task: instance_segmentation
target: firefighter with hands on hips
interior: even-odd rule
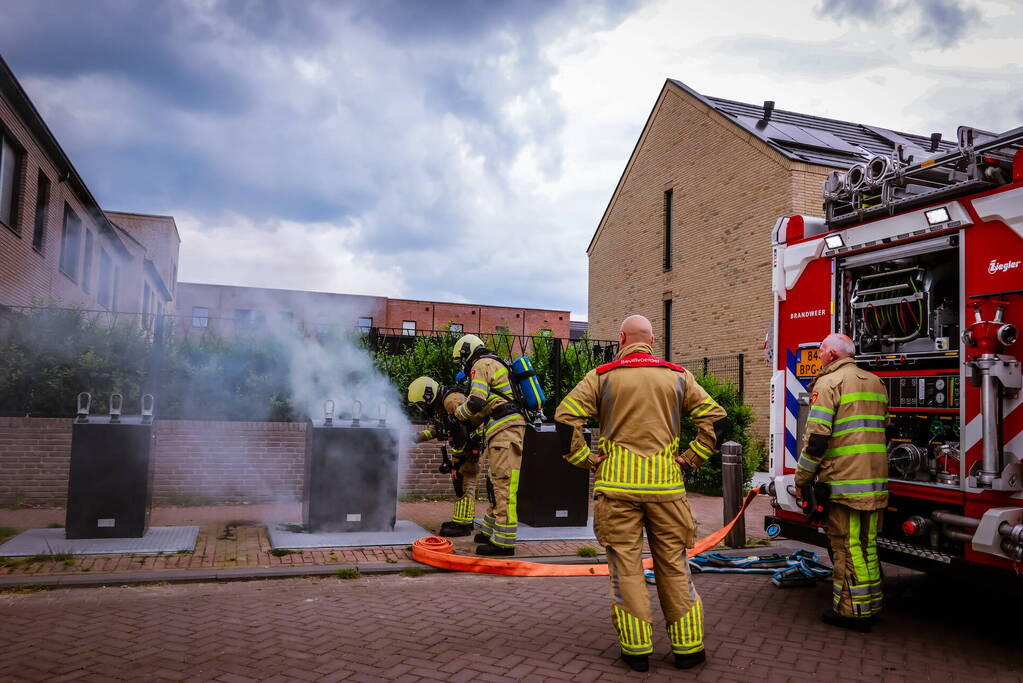
[[[833,553],[833,607],[821,616],[827,624],[868,632],[883,603],[882,580],[876,544],[888,498],[888,466],[885,428],[888,410],[888,398],[884,384],[877,376],[858,367],[854,360],[855,347],[850,337],[833,333],[822,341],[819,352],[822,368],[811,386],[810,410],[805,430],[806,438],[798,462],[794,481],[797,498],[811,500],[814,480],[829,485],[829,502],[824,526]]]
[[[476,554],[486,556],[513,556],[517,533],[517,499],[523,442],[526,422],[511,385],[512,377],[506,364],[485,346],[479,337],[469,334],[458,339],[453,349],[453,360],[460,364],[470,383],[468,399],[453,414],[460,421],[484,420],[484,458],[489,462],[489,482],[494,490],[491,505],[474,540],[477,544]]]
[[[466,395],[453,388],[443,387],[430,377],[422,376],[413,381],[408,387],[408,401],[414,404],[431,423],[417,434],[414,440],[418,443],[435,439],[447,439],[452,449],[453,463],[451,471],[457,499],[451,520],[443,523],[439,531],[439,536],[452,537],[467,536],[473,532],[479,465],[480,437],[477,429],[478,423],[467,425],[454,419],[452,413],[467,400]]]
[[[685,494],[683,467],[700,467],[717,448],[725,425],[726,411],[711,398],[687,369],[652,356],[654,337],[650,321],[636,314],[623,320],[619,336],[620,350],[615,361],[591,370],[558,406],[555,418],[564,458],[571,464],[588,469],[596,468],[594,526],[598,541],[606,550],[611,583],[611,613],[624,661],[635,671],[647,671],[652,647],[652,612],[642,564],[644,529],[653,559],[658,594],[677,668],[687,669],[706,660],[703,639],[703,605],[688,573],[687,549],[695,543],[696,524]],[[597,454],[592,453],[584,438],[583,427],[592,415],[598,418],[600,434]],[[699,428],[695,439],[687,444],[680,443],[681,416],[690,416]]]

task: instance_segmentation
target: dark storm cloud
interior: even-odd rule
[[[366,259],[400,265],[416,295],[437,296],[437,272],[463,272],[473,249],[506,230],[542,235],[556,227],[515,217],[531,198],[515,196],[509,175],[523,149],[531,149],[536,170],[550,180],[562,173],[561,147],[554,143],[566,120],[550,82],[557,69],[543,50],[573,28],[595,31],[612,28],[640,3],[628,2],[454,0],[443,2],[276,0],[93,0],[89,2],[15,0],[5,3],[0,30],[0,49],[102,203],[113,208],[151,212],[188,212],[211,224],[230,214],[263,226],[277,220],[359,227],[353,242]],[[473,258],[482,289],[448,295],[524,305],[553,305],[539,275],[545,263],[525,264],[538,272],[512,284],[499,285],[490,274],[501,249],[488,241],[488,259]],[[583,308],[578,298],[562,304]]]
[[[817,11],[822,16],[841,21],[865,22],[883,26],[893,17],[909,14],[913,16],[915,27],[913,36],[939,48],[953,47],[975,27],[980,23],[981,15],[975,7],[959,0],[822,0]]]

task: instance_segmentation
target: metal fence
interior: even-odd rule
[[[710,374],[719,380],[732,383],[740,397],[744,397],[745,379],[745,354],[741,353],[734,355],[698,358],[679,362],[685,367],[695,374]]]

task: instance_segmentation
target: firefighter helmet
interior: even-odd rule
[[[440,391],[439,383],[431,378],[426,376],[421,376],[414,380],[409,386],[407,396],[410,403],[420,408],[425,408],[431,405],[439,395]]]
[[[478,337],[470,333],[459,338],[455,344],[453,349],[452,356],[455,362],[465,363],[476,350],[484,345],[484,342]]]

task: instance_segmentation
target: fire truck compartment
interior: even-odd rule
[[[946,236],[859,254],[837,260],[838,307],[840,331],[850,336],[856,345],[857,355],[867,362],[883,363],[885,355],[904,359],[933,359],[957,366],[960,340],[960,293],[958,263],[958,241],[953,237]]]

